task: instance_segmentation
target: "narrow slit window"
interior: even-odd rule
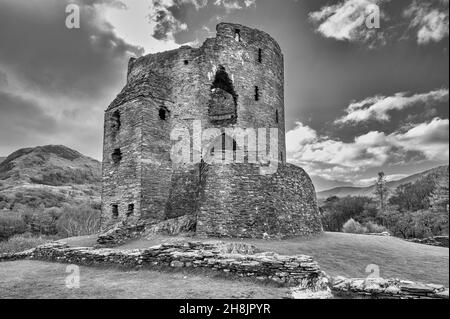
[[[280,159],[282,163],[284,160],[284,158],[283,153],[280,153]]]
[[[241,42],[242,38],[241,40],[241,31],[240,29],[236,29],[235,32],[235,39],[237,42]]]
[[[166,121],[168,117],[169,113],[169,112],[165,107],[161,107],[159,110],[159,118],[164,121]]]
[[[128,207],[127,213],[127,217],[129,217],[133,215],[134,214],[135,206],[134,204],[129,204]]]
[[[275,116],[277,125],[279,122],[279,113],[277,109],[276,111],[276,115]]]
[[[112,114],[111,119],[111,127],[114,133],[118,133],[119,129],[120,131],[121,123],[120,112],[118,111],[116,111]]]
[[[258,52],[258,62],[261,63],[262,63],[262,49],[259,49]]]
[[[257,86],[255,86],[255,101],[259,101],[260,99],[260,94],[259,87]]]
[[[112,154],[112,159],[115,164],[121,163],[120,162],[122,159],[122,153],[120,149],[115,149],[113,153]]]
[[[112,205],[112,218],[117,219],[119,216],[119,208],[117,204],[113,204],[115,205]]]

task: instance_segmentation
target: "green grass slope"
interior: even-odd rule
[[[80,267],[80,287],[76,289],[70,289],[65,286],[66,279],[69,274],[66,270],[67,265],[34,261],[2,262],[0,274],[0,299],[16,298],[51,299],[101,299],[105,298],[112,299],[199,299],[207,298],[228,299],[278,299],[288,297],[289,290],[285,288],[267,287],[243,280],[227,280],[222,278],[207,276],[203,274],[183,273],[168,273],[144,270],[138,271],[122,271],[115,269],[107,269]]]
[[[310,238],[297,238],[280,241],[252,240],[240,240],[254,245],[262,251],[272,251],[285,255],[293,255],[302,254],[312,256],[319,264],[323,270],[332,276],[344,276],[352,278],[364,278],[371,274],[366,272],[367,266],[376,265],[379,269],[379,275],[384,278],[396,278],[426,283],[442,284],[449,287],[449,249],[412,243],[398,238],[338,233],[324,233],[321,235]],[[119,249],[143,249],[163,243],[181,240],[199,240],[201,239],[159,236],[154,235],[150,240],[136,240],[121,246]],[[88,247],[95,244],[96,236],[88,236],[62,240],[73,247],[79,246]],[[240,241],[235,239],[217,239],[224,241]]]

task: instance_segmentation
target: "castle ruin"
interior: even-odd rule
[[[105,112],[103,160],[102,221],[103,227],[122,221],[164,221],[190,215],[196,222],[196,235],[208,237],[262,238],[268,236],[275,238],[310,235],[322,231],[314,187],[308,175],[299,167],[286,163],[284,95],[284,64],[283,55],[277,42],[266,33],[237,24],[222,23],[217,26],[217,36],[206,40],[200,48],[184,46],[175,50],[130,59],[126,86]],[[175,163],[173,158],[174,130],[182,126],[194,137],[196,124],[203,131],[215,128],[220,134],[202,142],[200,147],[191,147],[190,160]],[[270,174],[263,174],[261,170],[269,164],[260,156],[261,150],[268,151],[272,145],[270,162],[276,163],[276,170]],[[233,161],[223,162],[208,161],[206,157],[223,157],[229,152]],[[252,130],[257,131],[258,143],[251,143],[251,134]],[[259,129],[275,129],[276,134],[265,134]],[[227,135],[227,129],[234,129],[235,136]],[[244,155],[239,161],[236,156],[238,152]],[[193,138],[189,145],[196,144]],[[202,161],[194,161],[197,156]]]

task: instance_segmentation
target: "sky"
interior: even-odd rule
[[[206,38],[215,37],[215,25],[222,21],[240,23],[268,32],[279,42],[285,57],[285,97],[288,161],[302,167],[310,174],[318,190],[345,185],[365,186],[371,184],[379,171],[384,171],[390,181],[449,162],[449,0],[418,1],[414,0],[79,0],[0,0],[0,156],[6,156],[19,148],[51,144],[66,145],[96,159],[101,159],[104,111],[125,84],[128,58],[176,48],[184,44],[200,46]],[[80,28],[67,28],[66,21],[69,14],[66,10],[69,4],[76,4],[80,10]]]

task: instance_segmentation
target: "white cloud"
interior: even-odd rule
[[[436,118],[429,122],[414,125],[407,129],[401,129],[389,135],[382,132],[373,131],[357,137],[351,142],[347,142],[331,139],[326,136],[320,136],[314,129],[297,122],[297,127],[287,133],[287,141],[288,161],[303,167],[312,175],[332,180],[338,180],[356,183],[362,183],[359,179],[360,174],[371,168],[380,168],[389,164],[404,163],[413,161],[409,156],[411,151],[420,154],[421,158],[432,161],[445,162],[449,159],[449,120]]]
[[[359,180],[357,184],[357,186],[365,187],[370,186],[375,184],[377,180],[377,177],[371,177],[373,178],[361,179]],[[405,178],[409,176],[408,174],[394,174],[390,175],[387,175],[386,177],[386,181],[390,182],[393,181],[397,181]]]
[[[419,94],[415,94],[410,96],[406,96],[406,93],[398,93],[393,96],[376,96],[367,98],[361,101],[351,103],[346,110],[347,114],[334,122],[338,124],[364,122],[369,120],[386,121],[390,120],[389,112],[396,110],[402,110],[419,104],[419,103],[423,104],[427,107],[433,106],[437,103],[448,102],[449,93],[449,89],[439,89],[427,93]]]
[[[256,5],[256,0],[215,0],[214,4],[217,6],[221,6],[225,8],[226,10],[230,11],[235,10],[239,10],[250,7]]]
[[[438,42],[440,41],[449,35],[449,23],[448,0],[442,0],[440,1],[435,1],[433,5],[429,3],[421,1],[414,1],[404,12],[404,16],[412,19],[409,26],[417,31],[417,42],[422,45],[432,42]],[[441,9],[439,6],[440,3]]]
[[[379,37],[381,33],[377,34],[376,29],[369,29],[366,24],[367,19],[373,15],[375,9],[384,0],[346,0],[335,5],[324,6],[320,10],[309,14],[310,19],[317,25],[317,31],[324,36],[328,38],[333,38],[337,40],[358,41],[366,42],[367,41]]]

